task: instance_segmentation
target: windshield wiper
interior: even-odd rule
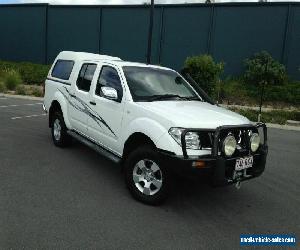
[[[146,98],[150,101],[156,101],[168,99],[177,98],[181,99],[182,97],[178,95],[174,94],[166,94],[162,95],[153,95]]]
[[[181,99],[188,100],[202,101],[201,100],[199,97],[195,96],[188,96],[186,97],[181,97]]]
[[[156,95],[148,96],[146,100],[149,101],[157,101],[171,99],[176,98],[174,99],[187,100],[199,100],[200,102],[200,98],[196,96],[188,96],[186,97],[175,94],[165,94],[163,95]]]

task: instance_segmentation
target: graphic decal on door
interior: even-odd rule
[[[116,134],[113,131],[108,125],[102,117],[96,112],[90,108],[88,104],[87,104],[81,99],[77,97],[72,95],[66,87],[62,87],[65,89],[66,93],[65,93],[59,89],[58,90],[66,99],[72,107],[73,107],[77,110],[84,113],[94,120],[101,128],[103,124],[116,138]]]

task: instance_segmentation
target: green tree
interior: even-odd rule
[[[224,70],[224,62],[216,63],[213,59],[211,55],[204,54],[206,55],[195,56],[189,57],[188,56],[184,64],[184,67],[187,73],[189,73],[194,80],[199,84],[201,88],[209,94],[212,94],[214,89],[216,86],[220,77]]]
[[[246,69],[244,74],[244,78],[247,83],[252,84],[268,84],[279,85],[283,84],[287,82],[288,78],[286,71],[285,66],[276,61],[267,51],[263,51],[255,54],[252,58],[245,60]]]

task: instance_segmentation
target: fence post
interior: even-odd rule
[[[211,7],[210,24],[209,26],[207,46],[207,53],[210,54],[211,54],[212,44],[211,46],[212,41],[212,37],[214,32],[215,18],[215,7],[212,3]]]
[[[164,8],[162,5],[161,10],[161,14],[160,27],[159,42],[158,60],[158,64],[161,64],[161,55],[162,49],[163,37],[164,21]]]
[[[45,54],[44,63],[47,64],[48,64],[48,4],[46,5],[45,16],[45,35],[44,33],[45,37]]]
[[[286,64],[288,60],[287,49],[288,38],[290,30],[290,25],[291,13],[291,9],[292,7],[290,3],[288,5],[287,17],[286,18],[285,29],[283,41],[283,44],[281,56],[281,63]]]
[[[101,35],[102,31],[101,33],[102,29],[102,7],[100,7],[99,10],[99,15],[98,30],[98,39],[99,37],[98,46],[98,52],[100,55],[101,51]]]
[[[151,62],[151,58],[152,42],[153,25],[154,6],[154,0],[151,0],[150,13],[149,25],[148,42],[147,59],[147,64],[150,64]]]

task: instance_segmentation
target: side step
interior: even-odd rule
[[[110,160],[118,164],[119,163],[121,162],[121,158],[118,156],[117,156],[109,151],[98,145],[81,135],[73,131],[67,131],[68,134],[72,137],[80,142],[85,145],[92,149],[98,153],[104,156]]]

